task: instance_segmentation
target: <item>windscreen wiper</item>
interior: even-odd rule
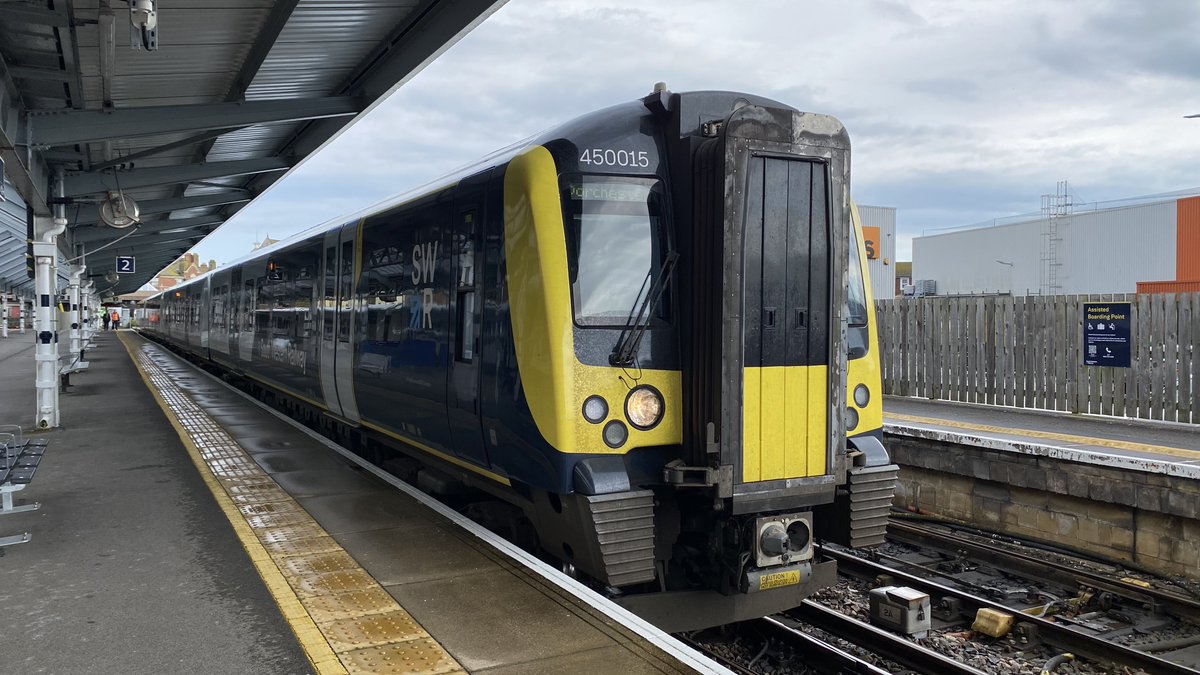
[[[677,252],[673,250],[668,252],[640,306],[636,302],[609,358],[610,365],[624,367],[633,364],[643,336],[651,321],[651,309],[656,305],[668,286],[671,274],[679,256]],[[645,280],[641,287],[645,288]],[[650,278],[649,272],[646,279]]]

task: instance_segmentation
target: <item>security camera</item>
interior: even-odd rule
[[[157,24],[157,17],[155,0],[130,0],[130,18],[132,26],[139,31],[146,31],[153,30]]]

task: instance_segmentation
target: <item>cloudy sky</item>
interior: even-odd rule
[[[1067,179],[1078,202],[1100,201],[1200,187],[1200,120],[1182,116],[1200,112],[1200,6],[1193,0],[990,0],[986,3],[951,0],[607,0],[512,0],[315,157],[311,158],[197,248],[203,259],[233,260],[266,235],[278,239],[433,179],[500,147],[588,111],[645,95],[658,80],[675,90],[730,89],[765,95],[804,110],[834,115],[848,127],[852,140],[852,192],[859,203],[898,207],[898,259],[908,259],[912,236],[1039,210],[1042,196]]]

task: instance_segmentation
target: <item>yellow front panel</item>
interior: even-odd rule
[[[785,372],[789,368],[781,367],[760,368],[760,440],[760,480],[786,477],[787,449],[794,444],[785,432],[786,411],[791,407],[788,405]]]
[[[864,285],[868,315],[869,328],[868,352],[863,357],[848,361],[847,384],[847,405],[856,409],[859,415],[858,427],[847,432],[851,436],[873,431],[881,428],[883,415],[882,401],[883,395],[881,380],[880,357],[880,345],[877,330],[876,316],[866,252],[862,249],[860,244],[860,262],[862,278],[868,281]],[[853,391],[858,384],[866,385],[870,393],[870,403],[862,409],[853,402]],[[851,201],[852,224],[859,232],[858,241],[862,242],[861,225],[857,206]]]
[[[828,369],[824,366],[806,368],[808,376],[808,435],[811,451],[807,453],[807,475],[812,476],[824,475],[832,469],[828,465],[829,458],[826,444],[828,436]]]
[[[761,379],[761,368],[745,368],[743,372],[743,460],[742,464],[743,482],[759,481],[761,472],[761,427],[760,423]]]
[[[538,145],[515,157],[506,169],[504,189],[504,216],[508,295],[518,370],[532,416],[545,441],[562,453],[621,454],[634,448],[678,444],[682,439],[681,375],[676,371],[582,365],[575,356],[565,230],[558,190],[558,179],[553,158],[545,148]],[[653,385],[664,397],[663,420],[652,429],[644,431],[628,426],[629,440],[622,448],[612,449],[603,442],[602,429],[607,420],[625,421],[623,402],[630,389],[638,385]],[[592,425],[581,416],[583,401],[590,395],[601,395],[610,406],[606,421]]]
[[[823,366],[776,366],[761,368],[746,368],[743,372],[743,441],[742,482],[754,482],[825,475],[826,471],[826,442],[827,368]]]

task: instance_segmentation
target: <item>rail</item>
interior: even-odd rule
[[[947,552],[962,553],[974,558],[995,561],[1008,570],[1037,579],[1049,580],[1068,585],[1080,583],[1133,601],[1152,605],[1176,617],[1200,624],[1200,600],[1152,587],[1147,587],[1112,578],[1101,573],[1017,552],[1002,546],[993,545],[953,536],[921,524],[900,522],[893,518],[889,524],[888,535],[890,539],[903,543],[929,547]]]
[[[1017,622],[1032,626],[1040,639],[1072,653],[1105,664],[1116,664],[1142,669],[1149,673],[1168,675],[1198,675],[1196,670],[1134,649],[1085,634],[1056,622],[1039,617],[1022,614]],[[920,590],[935,598],[957,598],[969,607],[988,608],[1010,614],[1015,611],[1000,603],[935,582],[886,565],[862,558],[840,549],[823,545],[818,547],[821,555],[838,562],[839,571],[870,579],[886,574],[897,582]]]

